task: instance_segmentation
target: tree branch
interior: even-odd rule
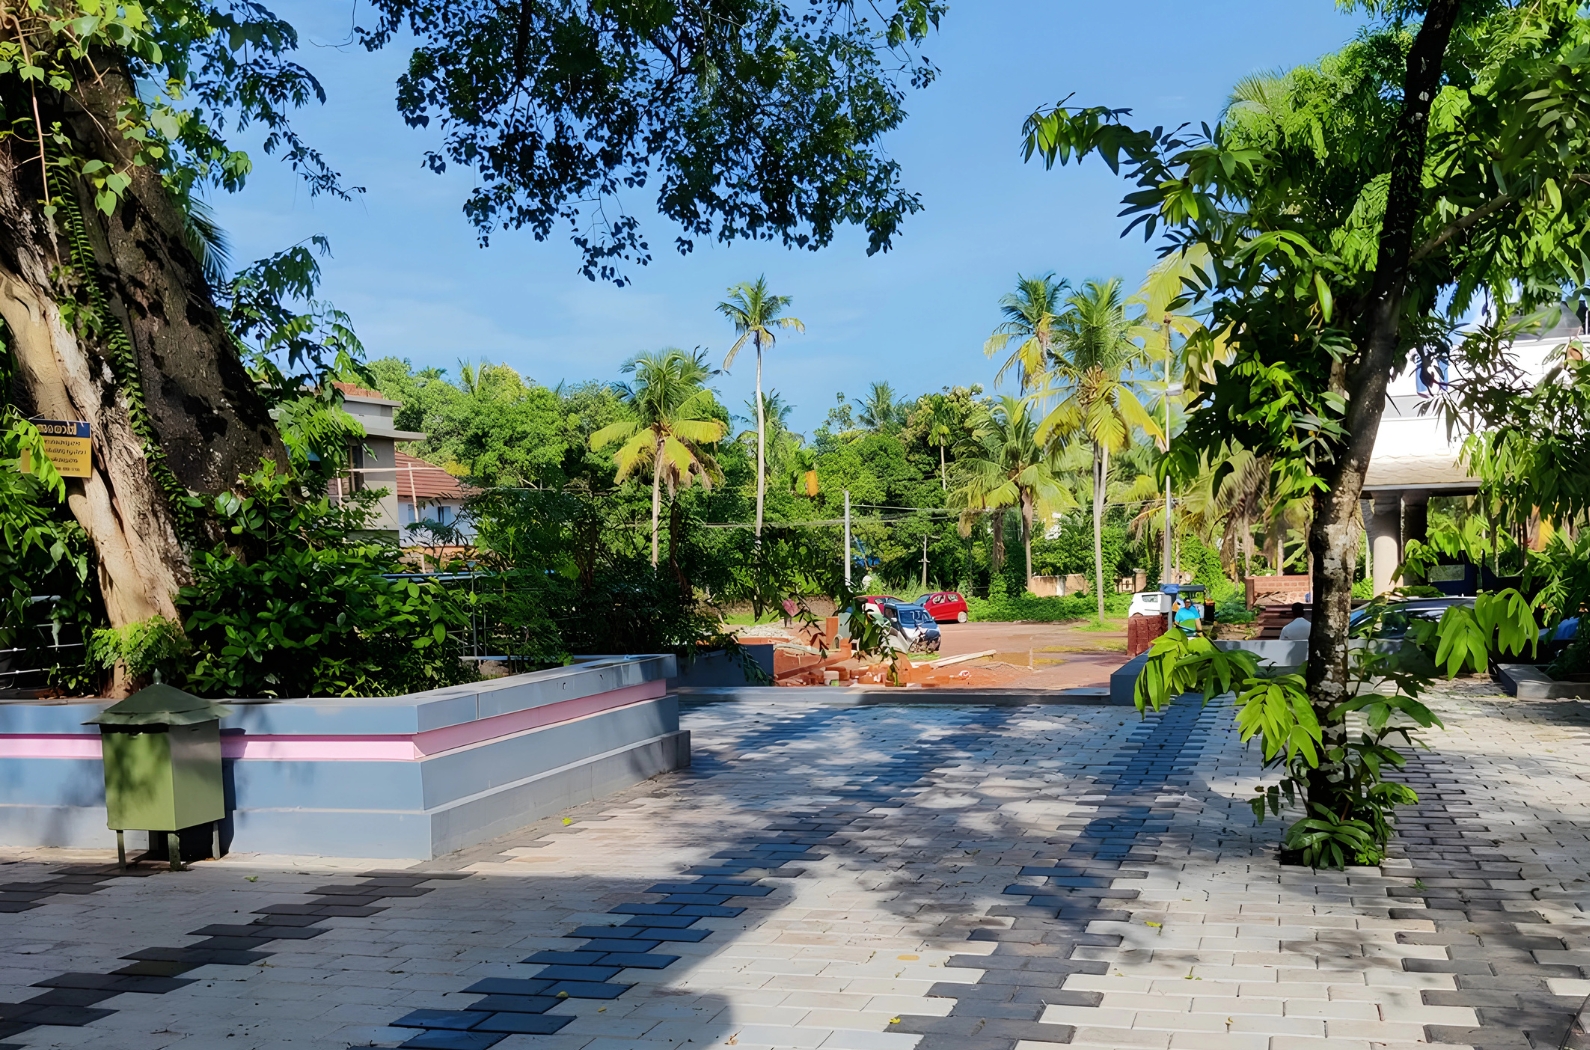
[[[1515,198],[1509,194],[1502,194],[1451,223],[1434,236],[1427,240],[1414,251],[1410,258],[1410,264],[1417,263],[1459,235],[1465,233],[1476,224],[1513,202]]]

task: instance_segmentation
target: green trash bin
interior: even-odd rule
[[[108,828],[116,830],[120,864],[126,866],[124,831],[137,830],[166,833],[169,860],[174,870],[181,867],[178,831],[212,822],[215,857],[219,857],[219,823],[225,815],[219,721],[230,709],[161,683],[141,690],[85,723],[98,725],[101,731]]]

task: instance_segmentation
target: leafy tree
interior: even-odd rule
[[[1051,512],[1072,510],[1077,504],[1057,474],[1057,448],[1039,439],[1039,424],[1030,401],[1005,396],[976,422],[976,440],[981,452],[957,462],[962,479],[955,501],[966,509],[962,517],[963,535],[977,512],[1015,507],[1019,510],[1027,580],[1033,575],[1032,530],[1035,516],[1049,517]]]
[[[226,135],[251,128],[304,179],[309,192],[347,198],[355,193],[288,119],[296,107],[326,98],[319,82],[295,60],[297,32],[256,0],[157,0],[112,6],[88,0],[41,0],[13,7],[0,27],[0,106],[8,133],[0,147],[0,229],[5,243],[0,318],[21,369],[9,397],[29,415],[88,420],[98,448],[93,477],[72,483],[68,505],[97,557],[104,612],[114,627],[177,614],[172,597],[190,575],[189,550],[214,538],[189,495],[215,496],[267,459],[285,467],[288,454],[225,314],[224,251],[198,199],[208,189],[240,190],[254,164]],[[836,1],[801,10],[772,0],[745,0],[709,9],[594,5],[566,7],[384,0],[359,35],[369,47],[384,46],[406,27],[419,42],[399,89],[398,107],[411,123],[442,122],[444,142],[427,161],[471,165],[479,188],[465,206],[484,238],[494,227],[527,225],[541,238],[566,218],[585,252],[587,272],[618,278],[618,260],[648,255],[635,218],[618,211],[614,193],[657,177],[659,210],[684,227],[682,250],[699,237],[776,239],[815,250],[847,223],[866,227],[872,251],[887,249],[901,220],[921,206],[880,148],[881,137],[903,120],[906,85],[925,85],[935,72],[917,51],[943,12],[937,0],[904,0],[871,14]],[[301,405],[289,414],[325,422],[331,399],[322,413]],[[337,324],[326,312],[312,308],[297,316]]]
[[[719,303],[717,309],[734,325],[738,338],[725,356],[723,367],[726,371],[748,340],[753,345],[756,355],[755,404],[757,415],[757,463],[755,535],[760,536],[763,523],[766,481],[766,435],[762,394],[762,366],[764,349],[771,349],[776,343],[772,328],[792,329],[802,333],[805,327],[799,319],[782,315],[792,302],[792,297],[769,294],[765,277],[759,277],[755,283],[749,282],[730,287],[730,299]]]
[[[996,373],[995,382],[999,383],[1012,368],[1016,369],[1019,389],[1026,391],[1037,379],[1046,365],[1053,342],[1055,325],[1064,307],[1063,303],[1070,286],[1066,280],[1057,281],[1052,273],[1032,278],[1018,275],[1016,291],[1001,298],[1000,309],[1005,318],[985,343],[984,353],[991,358],[1017,340],[1015,349]]]
[[[177,615],[172,598],[190,573],[184,543],[200,540],[187,496],[220,492],[267,457],[285,463],[285,451],[259,392],[240,358],[239,337],[248,345],[249,325],[229,326],[208,276],[220,276],[218,254],[194,251],[205,244],[192,200],[203,187],[237,189],[246,178],[251,162],[224,141],[224,124],[266,124],[265,150],[282,154],[307,180],[311,192],[341,193],[335,174],[294,131],[286,114],[321,94],[318,82],[289,58],[297,43],[293,29],[256,4],[176,0],[117,6],[68,0],[24,5],[9,13],[0,32],[0,103],[9,133],[0,145],[0,225],[5,242],[0,319],[19,368],[10,394],[30,414],[89,421],[98,451],[92,477],[70,483],[69,507],[97,555],[104,612],[114,626]],[[264,273],[259,282],[231,288],[231,308],[241,316],[262,303]]]
[[[368,49],[411,38],[417,42],[398,85],[398,110],[414,127],[438,123],[443,142],[425,156],[434,172],[456,164],[476,171],[475,189],[463,209],[484,240],[498,228],[528,227],[540,241],[563,224],[582,253],[585,275],[622,281],[623,261],[648,262],[651,252],[637,219],[620,204],[621,192],[657,181],[656,210],[683,228],[675,246],[688,253],[697,239],[779,239],[788,246],[815,249],[828,245],[838,227],[853,223],[868,230],[869,254],[888,248],[902,219],[921,208],[918,198],[900,188],[899,167],[882,153],[881,138],[904,120],[904,83],[925,87],[937,72],[916,50],[938,22],[944,6],[936,0],[897,0],[866,11],[839,0],[797,6],[774,0],[729,0],[708,5],[505,5],[485,0],[374,0],[375,21],[355,32]]]
[[[368,363],[367,368],[372,378],[372,387],[388,398],[403,403],[395,412],[393,422],[396,429],[423,432],[440,441],[444,408],[460,396],[461,391],[446,379],[446,370],[430,367],[416,371],[409,360],[386,357]],[[419,444],[416,452],[426,458],[435,459],[439,456],[431,440]],[[444,458],[439,465],[450,466]]]
[[[836,404],[828,410],[822,423],[814,433],[814,442],[820,446],[828,444],[828,439],[851,432],[857,428],[853,402],[842,391],[836,393]]]
[[[427,444],[444,462],[464,465],[476,484],[522,486],[562,482],[562,467],[566,452],[563,431],[563,406],[555,393],[542,385],[525,382],[512,367],[483,363],[477,366],[460,366],[463,396],[449,399],[438,413],[436,433],[429,435]]]
[[[1559,300],[1565,286],[1580,285],[1590,219],[1590,188],[1579,177],[1590,157],[1590,89],[1579,72],[1590,29],[1581,5],[1561,0],[1514,6],[1431,0],[1369,6],[1379,23],[1342,51],[1241,92],[1215,127],[1196,134],[1128,129],[1124,112],[1060,107],[1029,120],[1027,149],[1053,164],[1097,152],[1114,168],[1124,160],[1137,187],[1127,207],[1149,235],[1163,227],[1173,247],[1204,245],[1212,261],[1196,284],[1210,312],[1210,331],[1227,334],[1233,359],[1219,367],[1174,454],[1178,472],[1191,473],[1198,456],[1232,440],[1273,461],[1289,495],[1313,501],[1308,537],[1315,607],[1305,688],[1323,740],[1320,764],[1298,774],[1307,785],[1308,803],[1340,820],[1379,820],[1385,801],[1354,792],[1346,716],[1351,704],[1348,626],[1362,484],[1385,404],[1387,381],[1414,354],[1441,356],[1454,326],[1480,295],[1521,308]],[[1505,325],[1490,324],[1462,342],[1468,361],[1495,361]]]
[[[692,354],[676,349],[638,354],[623,366],[623,371],[635,374],[634,383],[618,385],[621,397],[634,416],[611,424],[592,434],[589,443],[594,450],[622,442],[614,457],[620,480],[649,464],[652,469],[651,514],[651,563],[654,568],[659,561],[659,530],[661,487],[666,478],[670,492],[696,481],[710,489],[716,461],[705,447],[721,440],[727,427],[716,415],[712,392],[703,385],[711,373],[700,353]]]
[[[1159,427],[1139,400],[1134,369],[1142,361],[1143,349],[1132,340],[1118,279],[1101,282],[1090,281],[1065,300],[1064,309],[1053,329],[1051,349],[1034,397],[1057,402],[1038,425],[1039,440],[1078,434],[1093,450],[1092,491],[1095,540],[1095,587],[1099,620],[1104,616],[1104,590],[1102,533],[1109,474],[1109,454],[1127,447],[1133,427],[1157,437]]]

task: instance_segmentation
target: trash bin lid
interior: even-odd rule
[[[156,684],[145,688],[108,708],[83,724],[116,725],[186,725],[218,720],[231,712],[230,708],[196,696],[166,684]]]

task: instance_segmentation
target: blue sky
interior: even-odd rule
[[[322,295],[350,314],[371,357],[392,355],[454,371],[459,359],[503,361],[540,383],[616,378],[622,362],[640,349],[702,346],[720,359],[733,334],[714,308],[729,284],[764,274],[808,327],[804,335],[788,334],[768,357],[765,381],[795,405],[794,427],[807,432],[821,421],[838,390],[857,398],[877,379],[910,396],[952,384],[991,383],[995,368],[980,349],[998,319],[997,302],[1020,273],[1056,272],[1073,280],[1119,275],[1134,287],[1154,256],[1138,235],[1120,239],[1123,184],[1098,162],[1052,171],[1023,163],[1018,152],[1020,124],[1034,108],[1076,91],[1076,102],[1133,108],[1137,122],[1169,125],[1216,118],[1230,85],[1244,74],[1309,61],[1351,39],[1356,23],[1329,0],[1125,0],[1109,4],[1024,0],[955,3],[926,52],[943,70],[938,82],[908,99],[909,119],[886,143],[926,210],[907,220],[892,252],[867,258],[864,237],[849,231],[818,254],[764,244],[700,245],[687,257],[672,252],[673,228],[652,217],[646,228],[656,256],[624,289],[589,281],[578,273],[579,253],[564,239],[537,243],[527,232],[501,232],[482,250],[459,208],[472,183],[467,170],[434,176],[420,163],[435,134],[405,127],[393,107],[394,80],[407,58],[400,45],[374,55],[346,46],[352,0],[278,0],[272,6],[303,33],[302,60],[328,88],[328,104],[298,114],[298,124],[353,184],[368,189],[354,204],[309,198],[282,166],[256,152],[256,172],[245,191],[213,202],[241,261],[256,258],[317,233],[332,239]],[[752,388],[752,358],[745,355],[717,385],[731,410],[743,413]],[[650,216],[650,201],[638,194],[625,207]]]

